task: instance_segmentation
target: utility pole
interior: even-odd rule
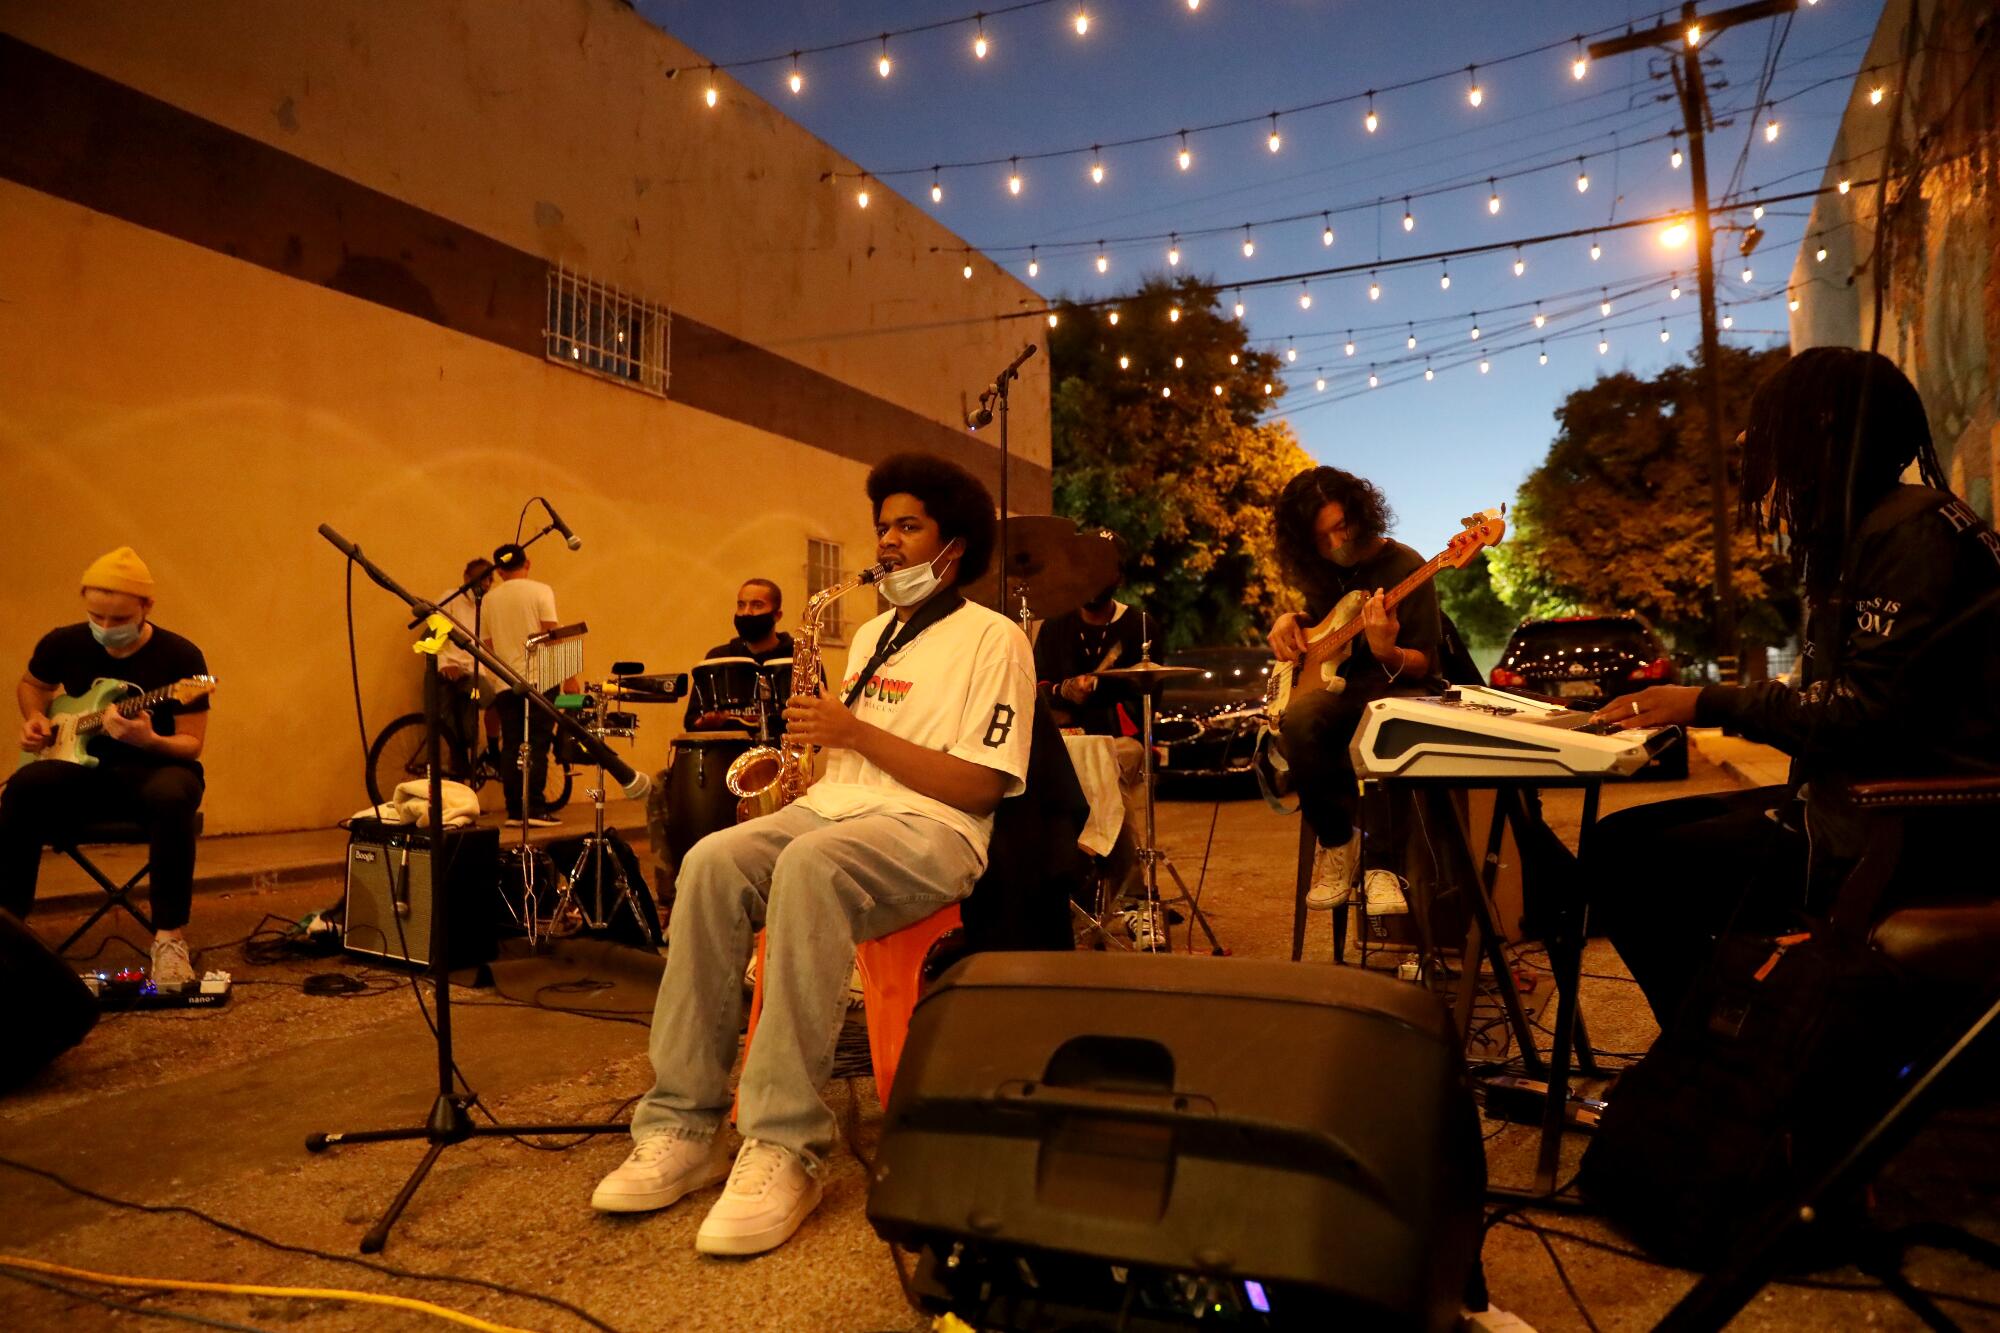
[[[1723,684],[1737,681],[1739,649],[1733,591],[1733,566],[1726,444],[1720,419],[1719,340],[1715,293],[1713,242],[1705,149],[1708,109],[1700,51],[1720,30],[1794,11],[1798,0],[1759,0],[1707,16],[1697,16],[1695,0],[1683,0],[1680,20],[1593,44],[1587,50],[1593,60],[1650,47],[1669,47],[1679,51],[1674,76],[1688,139],[1702,338],[1702,390],[1710,437],[1709,462],[1715,598],[1714,620],[1718,644],[1718,669]]]

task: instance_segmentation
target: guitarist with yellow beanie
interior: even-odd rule
[[[203,654],[191,641],[151,622],[156,585],[147,566],[129,545],[92,561],[80,580],[84,619],[42,635],[15,690],[21,715],[21,765],[0,791],[0,906],[25,917],[33,902],[42,847],[91,821],[128,820],[147,829],[151,855],[151,907],[156,933],[152,948],[152,976],[160,984],[194,979],[183,931],[189,917],[196,843],[196,817],[205,787],[200,758],[205,740],[210,679]]]

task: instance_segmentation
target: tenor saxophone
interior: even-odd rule
[[[812,746],[793,742],[788,735],[778,745],[757,745],[736,758],[725,773],[725,786],[737,798],[737,822],[776,812],[802,796],[813,780]],[[813,697],[819,693],[821,680],[820,651],[821,622],[829,606],[843,596],[877,580],[890,571],[886,563],[876,564],[845,580],[811,595],[794,636],[792,698]]]

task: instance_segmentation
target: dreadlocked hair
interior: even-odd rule
[[[1849,528],[1892,488],[1914,459],[1924,485],[1948,491],[1920,396],[1905,375],[1887,358],[1875,352],[1836,347],[1814,347],[1796,354],[1757,389],[1750,403],[1743,442],[1739,517],[1761,535],[1784,533],[1794,574],[1812,594],[1826,591],[1838,581]]]
[[[1395,519],[1380,490],[1368,480],[1331,466],[1319,466],[1297,474],[1285,485],[1279,499],[1274,524],[1275,544],[1283,572],[1293,585],[1312,593],[1324,582],[1326,562],[1317,549],[1313,530],[1321,510],[1329,503],[1340,503],[1353,542],[1366,543],[1385,535]]]

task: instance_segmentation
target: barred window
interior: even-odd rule
[[[805,577],[807,595],[835,585],[849,575],[842,567],[843,549],[841,543],[808,537]],[[842,598],[830,606],[821,622],[821,642],[840,644],[846,643],[850,622],[846,615],[848,598]]]
[[[668,392],[671,313],[667,309],[558,265],[549,270],[545,355],[549,359],[662,396]]]

